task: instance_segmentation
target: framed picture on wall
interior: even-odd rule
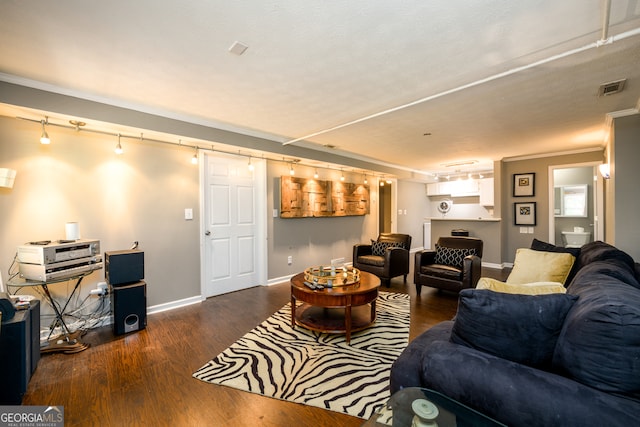
[[[526,173],[524,174],[514,174],[513,191],[513,197],[533,197],[535,194],[535,173]]]
[[[514,203],[514,211],[515,225],[531,225],[536,226],[536,202],[527,202],[525,203]]]

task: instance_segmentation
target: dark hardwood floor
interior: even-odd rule
[[[123,336],[113,336],[110,326],[89,331],[84,338],[92,347],[80,353],[43,355],[23,400],[23,405],[64,405],[65,426],[298,426],[360,426],[362,419],[240,391],[227,387],[208,384],[193,378],[192,373],[287,303],[290,297],[288,282],[268,287],[258,287],[211,298],[202,303],[148,316],[147,329]],[[410,340],[438,322],[452,318],[457,308],[457,295],[423,287],[421,297],[416,298],[415,289],[409,278],[405,285],[401,278],[395,278],[385,291],[411,294],[411,319]],[[506,277],[506,271],[483,269],[483,275],[500,279]]]

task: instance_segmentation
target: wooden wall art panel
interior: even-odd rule
[[[343,182],[281,176],[281,201],[280,218],[328,217],[335,217],[365,215],[370,213],[370,194],[368,185]]]

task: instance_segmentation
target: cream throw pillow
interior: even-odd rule
[[[477,284],[476,289],[487,289],[498,292],[513,294],[536,295],[540,295],[556,293],[566,293],[566,288],[561,283],[555,282],[537,282],[522,284],[512,284],[499,281],[495,279],[485,277],[481,277]]]
[[[516,255],[513,269],[506,281],[508,284],[520,284],[536,282],[557,282],[564,284],[567,278],[575,260],[574,256],[568,253],[546,252],[523,248],[516,250]]]

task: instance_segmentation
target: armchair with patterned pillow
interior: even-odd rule
[[[436,249],[419,251],[415,254],[414,279],[417,295],[421,295],[421,286],[429,286],[444,290],[458,292],[463,289],[475,287],[481,275],[481,261],[483,250],[483,241],[477,238],[467,237],[440,237],[435,245]]]
[[[387,287],[390,287],[390,280],[395,277],[403,275],[405,284],[409,269],[409,252],[411,245],[412,236],[406,234],[388,233],[381,233],[375,241],[371,239],[371,244],[356,244],[353,248],[353,266],[359,270],[368,272],[378,276]]]

